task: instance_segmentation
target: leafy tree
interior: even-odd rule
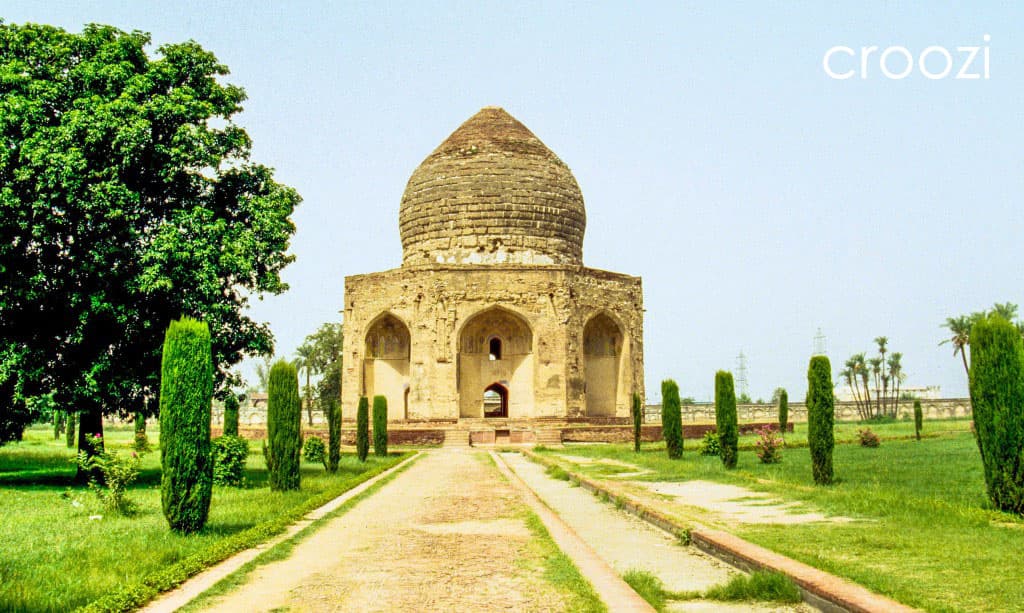
[[[227,369],[247,354],[269,354],[273,345],[269,329],[246,316],[248,298],[286,290],[279,273],[293,258],[285,253],[295,228],[289,218],[300,199],[295,191],[274,181],[272,169],[250,162],[251,139],[233,120],[246,96],[241,88],[221,82],[229,69],[195,42],[163,45],[150,55],[148,34],[94,24],[75,34],[51,26],[0,24],[0,270],[4,275],[0,301],[0,441],[10,439],[31,418],[24,400],[53,390],[58,405],[81,411],[80,450],[91,451],[84,434],[102,433],[101,414],[146,411],[146,400],[159,386],[161,339],[170,322],[185,314],[210,325],[217,388],[224,389],[234,379]]]
[[[299,398],[297,372],[293,365],[284,360],[278,360],[271,368],[268,383],[267,432],[268,443],[263,447],[268,469],[270,489],[277,491],[295,490],[300,488],[300,458],[302,445],[301,424],[301,402]]]
[[[737,400],[735,395],[733,377],[730,372],[718,371],[715,377],[715,397],[716,429],[720,446],[720,456],[725,467],[729,469],[735,468],[738,457],[738,443]]]
[[[973,407],[973,419],[982,460],[989,498],[997,509],[1020,514],[1024,512],[1024,396],[1024,343],[1017,328],[1000,314],[994,313],[977,319],[971,329],[970,391]]]
[[[662,382],[662,410],[661,415],[663,436],[666,442],[667,453],[670,459],[678,459],[682,457],[683,447],[681,409],[678,386],[674,380],[668,379]]]
[[[186,534],[197,532],[206,524],[212,493],[213,466],[210,433],[213,368],[210,333],[207,324],[188,318],[171,322],[166,333],[163,353],[160,398],[161,495],[163,512],[172,530]]]
[[[784,435],[787,430],[788,424],[788,394],[786,390],[782,388],[777,388],[778,393],[776,399],[778,403],[778,419],[780,432]]]
[[[357,411],[357,425],[356,440],[357,454],[360,462],[365,462],[368,454],[369,446],[369,402],[367,397],[363,396],[359,400]]]
[[[808,440],[812,463],[812,472],[815,483],[825,485],[833,483],[832,453],[834,446],[834,401],[830,362],[826,356],[813,356],[810,361],[808,372],[808,387],[806,399],[806,405],[808,413]]]
[[[753,402],[749,394],[745,393],[741,393],[736,399],[737,403],[744,404],[750,404]]]
[[[388,409],[387,404],[387,397],[380,395],[376,395],[373,400],[373,441],[374,453],[376,456],[383,457],[387,456],[387,413]]]
[[[639,452],[641,449],[641,443],[643,416],[643,409],[641,399],[638,393],[634,392],[632,396],[631,412],[632,416],[633,424],[634,452]]]

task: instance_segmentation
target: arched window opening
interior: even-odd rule
[[[495,337],[490,339],[489,344],[489,358],[491,361],[500,360],[502,359],[502,343],[500,338]]]

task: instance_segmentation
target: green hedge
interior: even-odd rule
[[[301,477],[300,471],[302,438],[301,433],[301,406],[298,390],[298,380],[296,368],[284,360],[280,360],[272,365],[268,378],[267,434],[268,443],[263,449],[267,463],[271,490],[280,491],[299,489]]]
[[[357,425],[356,440],[357,454],[360,461],[365,462],[368,454],[369,446],[369,400],[364,396],[359,399],[357,411]]]
[[[663,437],[666,443],[667,454],[670,459],[678,459],[682,457],[683,449],[682,423],[681,416],[681,406],[678,386],[674,380],[669,379],[662,381],[662,425]]]
[[[970,391],[977,442],[983,463],[988,496],[997,509],[1019,514],[1024,513],[1024,346],[1019,329],[999,315],[990,315],[975,322],[970,332]]]
[[[812,470],[815,483],[824,485],[831,484],[834,478],[832,457],[834,445],[834,401],[830,362],[826,356],[813,356],[810,361],[808,371],[808,388],[806,398],[806,404],[808,415],[808,441],[812,462]]]
[[[719,454],[724,466],[729,469],[735,468],[738,457],[738,428],[736,400],[733,377],[731,373],[726,371],[718,371],[715,376],[715,396],[716,430],[719,442]]]
[[[247,440],[235,435],[226,435],[213,439],[211,446],[213,458],[213,481],[215,485],[236,486],[244,485],[244,472],[249,453],[249,444]]]
[[[193,533],[201,530],[207,519],[212,495],[213,475],[210,434],[213,369],[210,332],[207,324],[190,318],[183,318],[178,321],[172,321],[166,332],[162,356],[160,402],[161,490],[163,512],[172,530],[184,533]]]

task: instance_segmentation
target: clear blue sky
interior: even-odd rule
[[[280,354],[288,354],[323,321],[339,320],[344,276],[396,267],[402,259],[397,224],[400,196],[413,169],[443,138],[483,105],[501,105],[522,121],[571,167],[583,190],[589,219],[583,253],[587,265],[644,277],[646,376],[649,400],[657,400],[660,379],[674,377],[685,395],[710,399],[715,369],[734,369],[738,352],[747,354],[751,396],[767,397],[780,384],[802,399],[815,331],[822,328],[834,368],[854,352],[873,350],[873,337],[885,334],[903,357],[909,385],[940,385],[948,396],[966,392],[964,372],[948,346],[939,347],[944,318],[1006,301],[1024,303],[1024,205],[1024,65],[1024,9],[1018,3],[784,3],[592,4],[467,2],[463,3],[27,2],[7,0],[0,11],[6,22],[42,22],[77,30],[90,21],[150,32],[157,43],[194,39],[215,53],[250,96],[238,120],[255,140],[254,159],[277,168],[277,179],[297,188],[306,200],[295,214],[294,263],[284,272],[291,291],[253,304],[252,315],[271,324]],[[958,46],[982,46],[988,33],[991,73],[989,80],[927,80],[916,71],[903,81],[886,79],[873,55],[868,79],[833,80],[823,72],[822,56],[832,46],[904,45],[916,55],[931,44],[949,49],[959,70]]]

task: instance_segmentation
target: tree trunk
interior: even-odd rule
[[[80,453],[84,452],[90,458],[102,453],[104,448],[102,442],[98,447],[94,447],[88,440],[87,435],[97,435],[103,437],[102,412],[97,408],[80,412],[80,418],[78,438],[78,448]],[[87,483],[91,476],[98,481],[102,481],[102,474],[97,468],[87,472],[79,466],[77,471],[75,480],[79,483]]]

